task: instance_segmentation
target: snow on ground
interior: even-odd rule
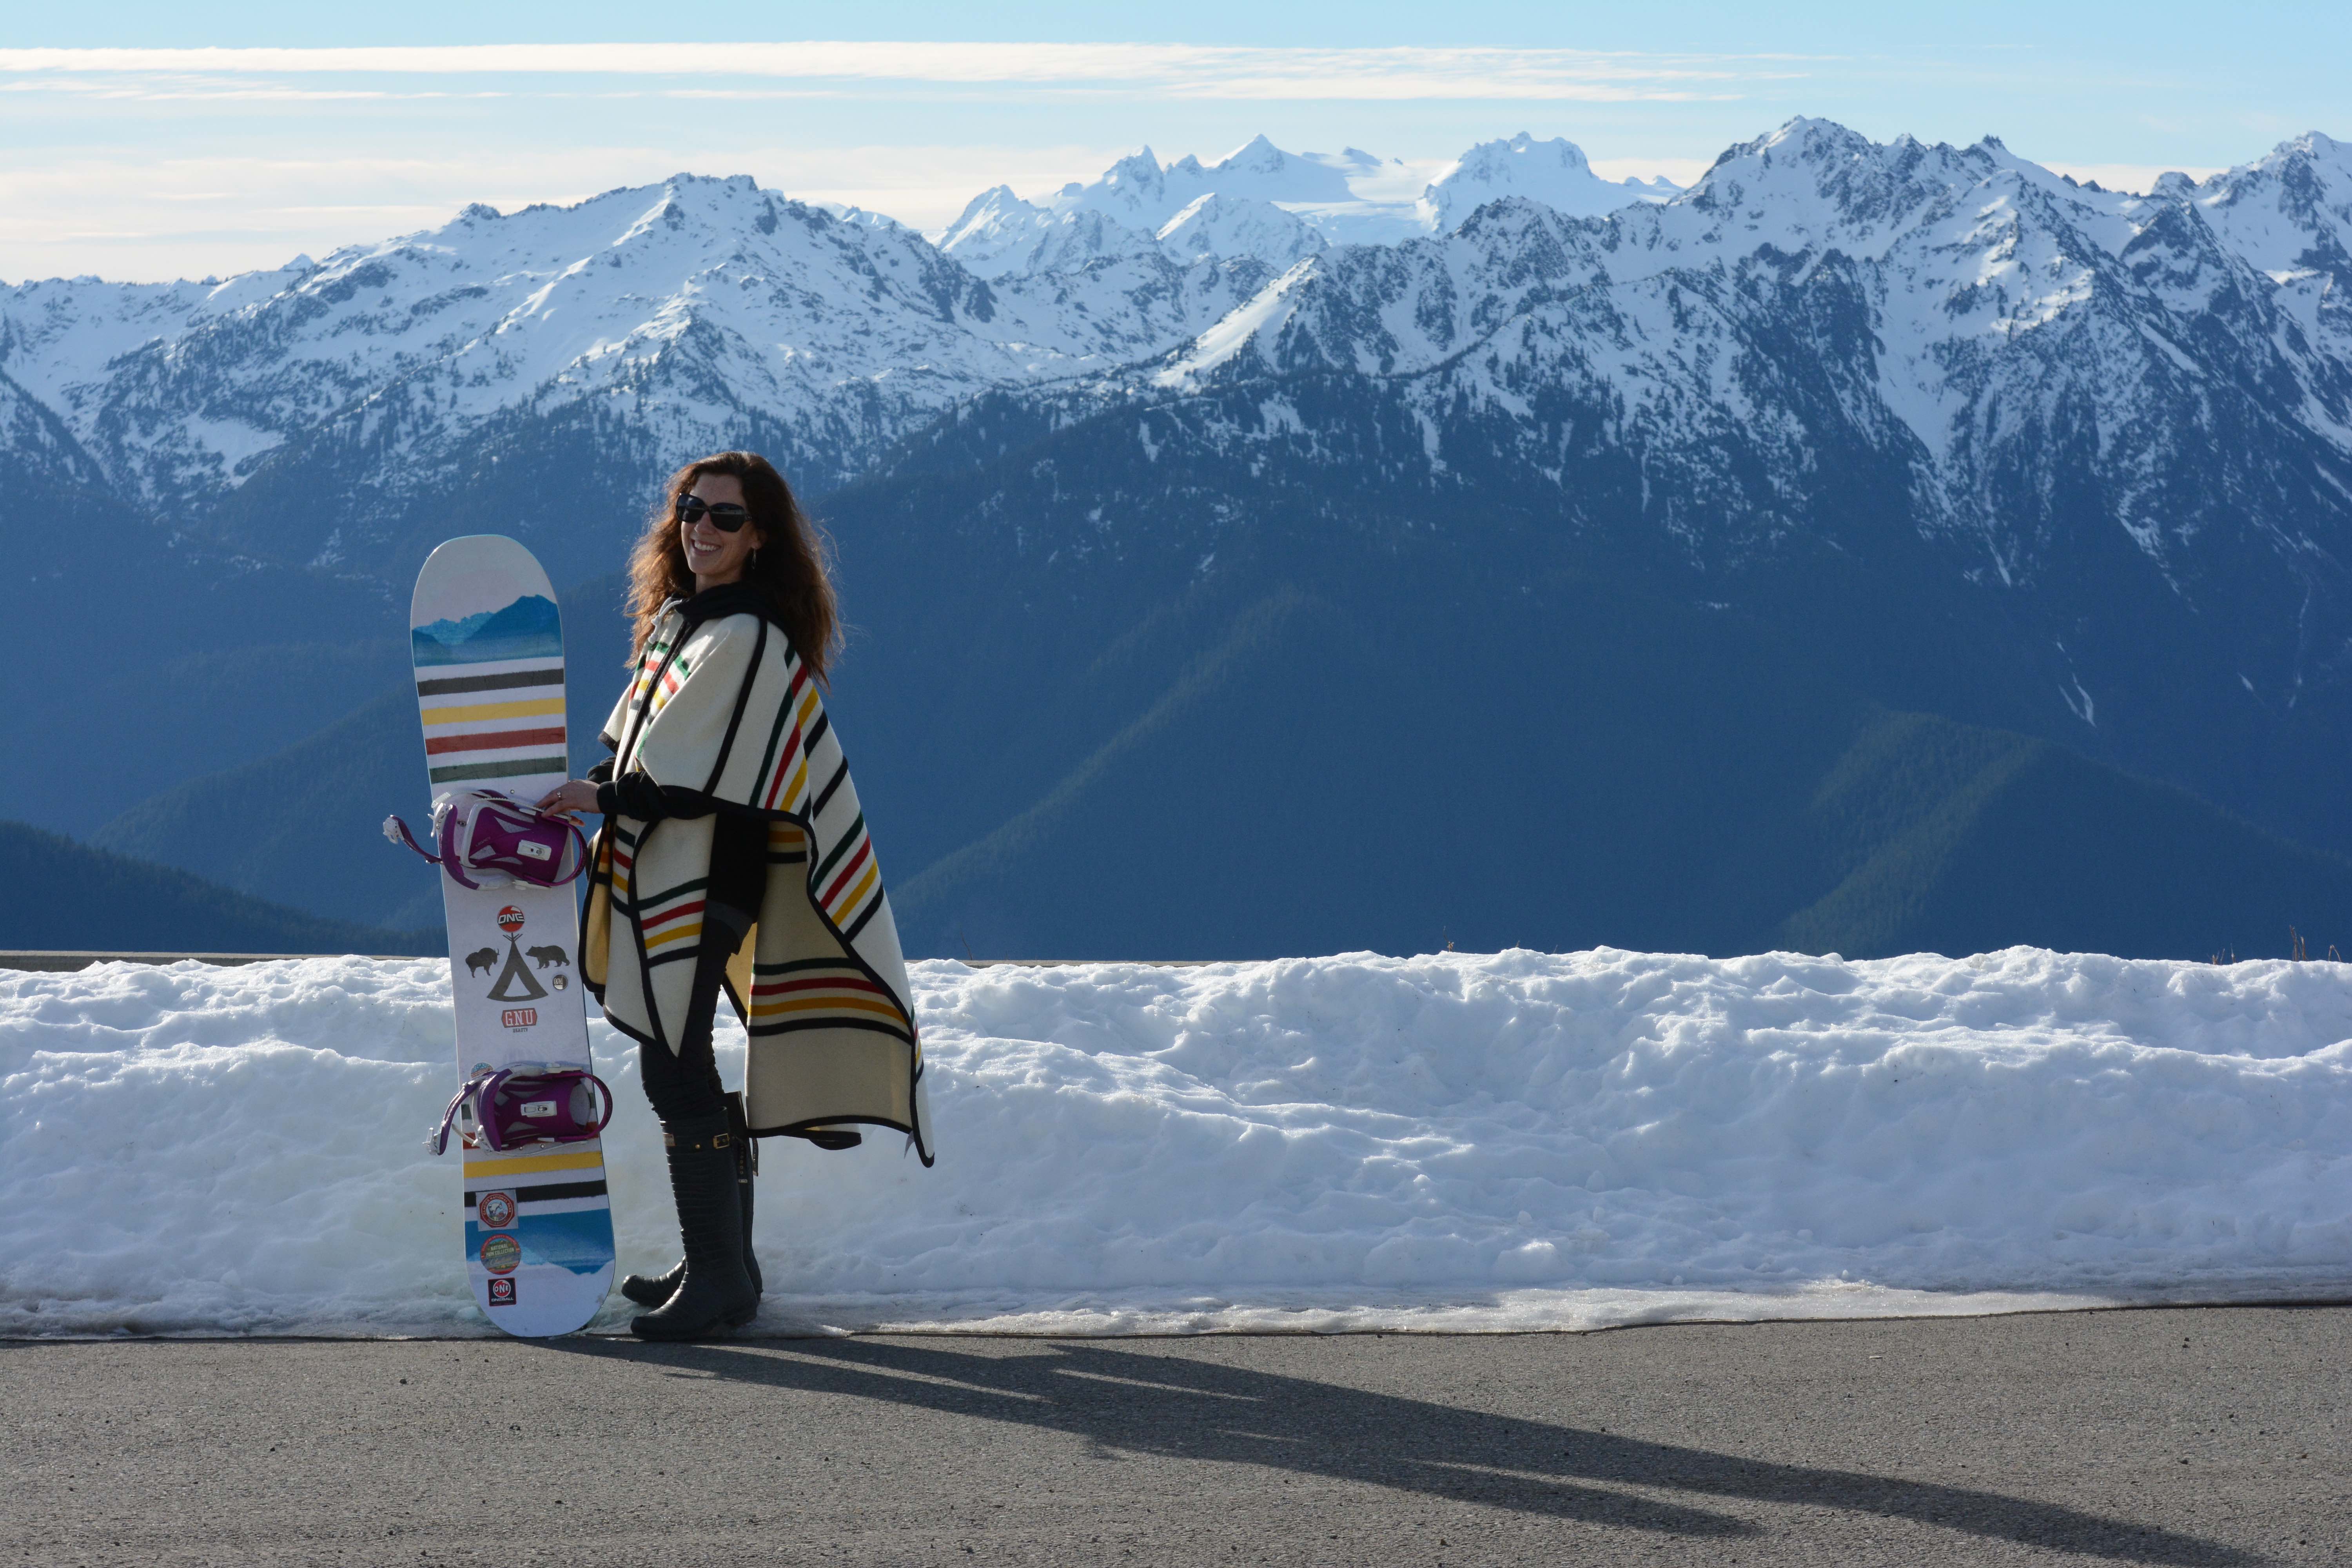
[[[2022,949],[1957,961],[1928,955],[1859,963],[1783,954],[1721,961],[1617,952],[1329,957],[1175,970],[1109,963],[1037,970],[917,964],[940,1159],[927,1172],[889,1135],[841,1155],[768,1140],[759,1222],[771,1333],[897,1327],[1033,1332],[1580,1329],[1644,1321],[1957,1312],[2179,1300],[2308,1299],[2352,1293],[2352,969],[2329,963],[2131,962]],[[0,976],[0,1333],[488,1333],[460,1268],[458,1165],[420,1146],[455,1080],[445,965],[336,958],[221,968],[105,965],[78,974]],[[622,1105],[607,1141],[623,1269],[666,1267],[676,1248],[654,1128],[623,1040],[598,1022],[594,1044]],[[730,1029],[722,1068],[740,1074],[741,1035]]]

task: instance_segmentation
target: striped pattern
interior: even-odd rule
[[[753,1043],[745,1077],[752,1128],[775,1132],[876,1123],[914,1132],[927,1164],[921,1056],[901,954],[875,847],[818,685],[783,631],[751,613],[725,614],[688,629],[675,609],[656,627],[604,731],[616,744],[615,773],[641,772],[665,785],[706,792],[717,802],[767,813],[767,884],[751,940],[731,946],[726,957],[729,993],[742,1009]],[[583,921],[583,960],[611,1022],[637,1039],[666,1044],[679,1037],[688,1020],[694,966],[705,939],[730,928],[703,926],[716,816],[609,823]]]
[[[769,733],[759,773],[761,781],[758,803],[764,808],[803,815],[809,784],[809,747],[830,728],[812,680],[796,651],[786,648],[784,658],[789,678],[784,700],[780,703]]]
[[[546,1152],[469,1158],[464,1162],[464,1176],[467,1189],[478,1189],[493,1178],[513,1178],[562,1171],[603,1169],[600,1142],[585,1144],[548,1145]]]
[[[630,918],[643,935],[648,963],[658,963],[692,959],[697,953],[703,921],[708,877],[690,878],[638,899],[635,893],[633,877],[637,839],[616,822],[611,836],[609,860],[614,908]]]
[[[760,805],[811,819],[821,819],[848,779],[848,766],[836,743],[829,746],[830,724],[809,673],[796,651],[786,646],[782,653],[788,678],[783,701],[779,703],[758,772]],[[882,906],[882,880],[862,813],[857,811],[823,856],[810,876],[812,897],[843,935],[852,942]]]
[[[694,660],[689,653],[680,652],[676,659],[667,658],[675,644],[672,638],[659,635],[649,637],[639,657],[637,672],[632,682],[627,700],[630,710],[646,706],[646,717],[649,720],[669,703],[692,670]]]
[[[763,1037],[804,1029],[839,1027],[846,1022],[912,1037],[912,1025],[891,994],[855,966],[824,959],[753,964],[753,983],[747,1002],[749,1033]]]
[[[417,686],[430,782],[436,786],[479,781],[521,788],[520,782],[552,775],[548,783],[560,782],[569,772],[561,661],[524,660],[461,667],[463,674],[418,679]]]

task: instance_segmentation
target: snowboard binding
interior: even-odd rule
[[[444,791],[434,801],[431,837],[436,849],[425,848],[397,815],[388,816],[382,827],[387,840],[442,867],[453,880],[470,890],[521,885],[547,888],[562,886],[580,877],[588,860],[586,839],[576,825],[542,813],[497,790]]]
[[[478,1128],[481,1142],[494,1152],[506,1152],[523,1145],[583,1142],[599,1137],[614,1112],[610,1088],[590,1069],[525,1064],[477,1075],[452,1099],[437,1128],[427,1135],[426,1146],[436,1156],[445,1152],[451,1130],[462,1114]]]

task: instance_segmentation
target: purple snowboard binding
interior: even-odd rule
[[[483,1145],[502,1152],[528,1144],[577,1142],[597,1138],[613,1117],[613,1098],[607,1084],[585,1068],[541,1068],[526,1065],[484,1073],[470,1080],[453,1099],[425,1145],[436,1155],[445,1152],[451,1128],[468,1103]]]

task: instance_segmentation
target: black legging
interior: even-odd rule
[[[702,928],[688,1014],[678,1049],[674,1053],[657,1045],[641,1043],[638,1053],[644,1088],[658,1119],[667,1125],[724,1117],[725,1095],[716,1063],[712,1038],[716,1012],[728,961],[753,922],[765,889],[767,834],[766,822],[721,814],[715,824]]]

